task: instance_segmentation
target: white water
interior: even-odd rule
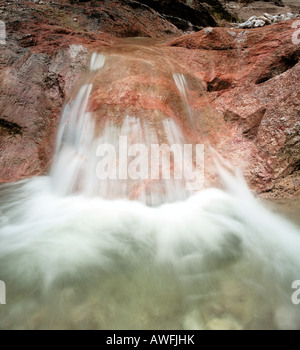
[[[104,122],[100,135],[96,132],[95,117],[88,109],[88,102],[94,85],[90,82],[83,85],[75,97],[65,106],[58,131],[56,152],[50,176],[53,191],[62,195],[67,195],[77,193],[109,199],[126,198],[132,198],[153,205],[186,198],[196,190],[203,187],[204,161],[203,145],[197,145],[189,152],[184,147],[187,142],[180,127],[172,119],[167,118],[158,124],[160,131],[147,119],[143,120],[134,116],[124,115],[119,125],[109,119]],[[159,155],[151,154],[153,145],[168,147],[174,145],[182,150],[181,161],[175,161],[180,176],[175,177],[172,171],[167,179],[158,174],[158,179],[151,175],[154,167],[158,169],[158,173],[162,172],[161,161],[172,163],[169,153],[162,148]],[[97,170],[100,161],[98,145],[111,145],[116,151],[116,167],[108,166],[108,176],[98,179]],[[142,156],[140,150],[142,145],[148,154],[143,166],[137,171],[131,171],[136,175],[133,180],[129,173],[130,164],[123,165],[125,159],[120,156],[124,151],[125,146],[120,144],[120,137],[126,137],[126,145],[127,149],[133,148],[133,152],[126,152],[126,160],[133,160],[136,155]],[[180,93],[187,115],[188,122],[193,125],[193,114],[187,98],[187,84],[182,74],[173,74],[174,82]],[[89,71],[94,72],[103,67],[105,60],[103,55],[92,54]],[[110,156],[105,156],[110,160]],[[158,163],[153,161],[158,159]],[[163,137],[164,142],[160,141]],[[168,169],[172,168],[169,164]]]
[[[128,193],[127,182],[113,188],[111,184],[94,181],[95,151],[93,121],[87,107],[92,85],[85,85],[74,100],[65,109],[58,135],[58,147],[51,175],[0,186],[0,277],[7,285],[7,305],[0,305],[0,328],[7,329],[160,329],[216,329],[220,328],[241,329],[300,328],[300,306],[291,304],[292,282],[300,278],[300,235],[297,227],[265,208],[251,193],[242,177],[231,175],[220,168],[220,173],[225,185],[224,190],[213,188],[202,190],[189,196],[172,182],[163,195],[163,201],[168,202],[171,196],[172,202],[154,206],[144,205],[143,191],[139,200],[125,199]],[[138,136],[146,126],[134,119],[126,118],[120,129]],[[113,125],[107,124],[99,140],[113,142],[117,135]],[[172,142],[172,133],[168,127],[175,128],[175,135],[181,135],[176,125],[168,124],[166,132]],[[105,61],[93,56],[98,70]],[[150,130],[148,144],[156,137],[155,130]],[[110,195],[121,198],[113,200],[106,199]],[[151,204],[159,204],[152,199]]]

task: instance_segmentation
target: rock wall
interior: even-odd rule
[[[6,23],[6,45],[0,45],[0,182],[7,182],[46,172],[53,156],[55,137],[63,102],[86,68],[91,52],[110,46],[117,37],[141,36],[167,39],[161,46],[162,54],[204,88],[205,94],[192,90],[195,111],[208,102],[210,112],[198,120],[197,129],[200,135],[206,134],[212,145],[233,165],[243,164],[248,181],[254,190],[269,196],[285,197],[300,195],[299,167],[300,163],[300,83],[299,46],[291,41],[296,29],[292,27],[293,20],[254,29],[233,29],[221,27],[208,27],[187,35],[183,35],[187,28],[181,25],[189,22],[193,28],[207,24],[218,25],[218,18],[208,10],[207,1],[177,1],[183,6],[198,6],[200,13],[204,7],[209,15],[207,23],[201,23],[186,15],[180,25],[174,20],[176,16],[167,5],[167,1],[155,5],[155,1],[112,0],[98,1],[35,1],[21,0],[17,2],[6,2],[0,6],[0,19]]]
[[[218,145],[218,149],[223,156],[232,162],[238,158],[237,164],[244,161],[245,172],[251,185],[258,191],[273,195],[292,196],[299,192],[300,136],[300,45],[292,42],[292,36],[295,31],[292,27],[293,20],[265,27],[248,30],[237,30],[221,28],[207,28],[197,33],[184,36],[173,41],[170,45],[178,48],[176,55],[188,65],[194,74],[206,82],[211,105],[219,112],[232,132],[229,138],[223,136],[223,141]]]

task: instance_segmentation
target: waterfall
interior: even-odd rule
[[[94,113],[89,110],[89,101],[93,87],[93,78],[88,76],[85,83],[79,90],[75,97],[69,101],[64,108],[58,132],[56,153],[50,176],[52,181],[53,190],[62,195],[78,193],[110,199],[129,198],[139,200],[151,205],[157,205],[170,201],[187,198],[191,194],[203,187],[204,179],[204,144],[195,145],[188,143],[181,126],[173,118],[156,116],[154,111],[150,118],[128,114],[127,110],[119,114],[117,121],[108,118],[102,110]],[[183,107],[182,118],[186,113],[186,119],[194,128],[194,116],[187,95],[187,83],[183,74],[173,73],[166,78],[169,84],[179,91],[178,98],[181,102]],[[90,72],[101,78],[106,74],[98,73],[106,62],[110,63],[115,56],[106,58],[105,55],[93,53],[90,62]],[[102,123],[100,132],[96,124]]]
[[[204,144],[189,143],[197,116],[193,110],[185,74],[178,72],[165,73],[164,82],[170,89],[169,108],[161,112],[152,107],[153,100],[160,107],[156,93],[143,81],[137,84],[136,69],[146,66],[152,73],[149,80],[157,76],[151,60],[138,60],[129,75],[122,78],[124,89],[111,78],[109,72],[119,69],[124,73],[120,64],[125,59],[114,51],[107,54],[92,54],[90,71],[83,84],[64,107],[58,132],[54,161],[50,174],[0,186],[0,280],[6,284],[6,305],[0,305],[0,329],[265,329],[300,329],[300,307],[292,303],[293,282],[300,279],[300,232],[297,226],[268,208],[252,194],[242,176],[234,175],[219,166],[219,173],[225,188],[204,187]],[[137,111],[132,107],[111,107],[101,96],[113,85],[122,101],[129,79],[150,97],[148,110]],[[150,56],[155,55],[157,48],[147,48]]]

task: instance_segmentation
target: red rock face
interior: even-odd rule
[[[299,142],[300,120],[299,110],[300,98],[299,64],[300,48],[292,42],[292,21],[258,29],[248,30],[232,30],[221,28],[205,29],[200,32],[176,39],[170,45],[177,48],[177,56],[179,60],[185,59],[186,66],[197,76],[201,78],[206,82],[209,99],[212,107],[221,114],[232,133],[229,139],[224,138],[221,148],[218,144],[217,148],[224,157],[234,162],[234,158],[244,164],[246,174],[251,185],[259,192],[267,192],[271,195],[283,191],[288,179],[289,184],[284,195],[293,195],[299,192],[299,159],[300,149]]]
[[[93,7],[92,2],[72,4],[68,1],[54,2],[44,1],[41,6],[26,0],[4,7],[3,18],[7,25],[7,44],[1,46],[0,57],[0,148],[0,182],[14,181],[45,172],[52,160],[56,133],[63,102],[70,94],[73,88],[87,69],[90,55],[92,51],[112,54],[121,45],[122,49],[115,72],[103,71],[101,78],[95,77],[91,108],[98,117],[99,130],[104,117],[114,120],[127,112],[159,124],[163,118],[172,118],[184,129],[187,139],[194,143],[206,141],[233,165],[243,165],[249,183],[256,191],[278,196],[293,196],[299,194],[299,166],[300,162],[299,141],[300,119],[299,45],[292,44],[292,22],[285,22],[257,29],[245,30],[236,30],[225,28],[206,28],[193,34],[181,36],[182,32],[152,9],[127,2],[121,9],[117,1],[99,2]],[[140,57],[124,51],[124,45],[119,42],[110,48],[116,37],[135,36],[160,37],[171,36],[155,48],[159,53],[142,53]],[[177,91],[170,82],[170,74],[175,71],[185,75],[188,87],[188,97],[195,119],[195,125],[191,127]],[[215,175],[208,169],[211,179]],[[148,74],[145,66],[150,67]]]

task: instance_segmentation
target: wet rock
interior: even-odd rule
[[[233,16],[228,12],[226,10],[219,0],[208,0],[204,1],[198,0],[191,1],[167,0],[139,0],[139,2],[146,4],[164,16],[169,16],[179,18],[184,21],[188,21],[194,26],[217,26],[218,20],[223,19],[229,21],[233,21]]]
[[[258,192],[273,196],[273,191],[279,196],[291,196],[291,188],[295,194],[299,193],[299,185],[295,178],[298,173],[300,148],[296,136],[300,132],[299,115],[299,81],[300,67],[299,62],[300,54],[298,46],[294,44],[291,39],[294,31],[292,27],[293,19],[252,31],[248,30],[230,30],[223,28],[214,28],[208,32],[203,30],[194,34],[190,34],[172,41],[170,45],[177,48],[176,52],[178,59],[184,61],[197,76],[207,84],[212,107],[217,111],[221,112],[224,120],[231,131],[231,135],[228,139],[223,124],[219,133],[222,137],[222,141],[218,146],[214,143],[219,152],[228,160],[237,165],[243,163],[249,184]],[[225,81],[232,83],[225,89],[211,89],[211,83]],[[240,160],[235,163],[235,157]],[[285,185],[287,190],[282,189]]]
[[[299,193],[299,115],[300,92],[299,79],[299,47],[291,41],[295,30],[292,26],[293,19],[258,28],[254,30],[222,28],[210,26],[191,34],[182,36],[182,29],[171,23],[171,18],[184,19],[182,28],[190,23],[194,26],[201,23],[175,13],[161,14],[144,1],[124,0],[121,8],[118,0],[78,2],[46,2],[41,6],[31,1],[23,0],[5,7],[3,18],[6,24],[7,36],[6,45],[1,45],[0,58],[0,143],[3,150],[0,155],[0,182],[12,181],[45,172],[52,159],[56,132],[63,102],[75,85],[81,73],[88,69],[88,62],[92,51],[105,51],[118,37],[135,36],[170,38],[159,45],[159,58],[153,64],[159,73],[166,67],[172,67],[187,77],[189,101],[194,114],[198,115],[193,132],[198,132],[198,138],[192,137],[185,115],[184,109],[178,100],[178,92],[172,88],[163,74],[158,73],[154,80],[138,74],[107,87],[99,80],[99,93],[93,108],[106,103],[111,115],[117,110],[148,111],[146,117],[150,118],[151,110],[158,110],[160,115],[178,119],[192,142],[208,141],[216,150],[234,166],[244,164],[248,181],[255,191],[271,196],[293,196],[293,192]],[[133,68],[148,60],[146,56],[129,63]],[[143,93],[137,93],[137,86],[144,86]],[[265,14],[266,21],[272,22],[271,17]],[[166,6],[167,2],[161,2],[160,7]],[[156,91],[150,97],[148,91]]]

